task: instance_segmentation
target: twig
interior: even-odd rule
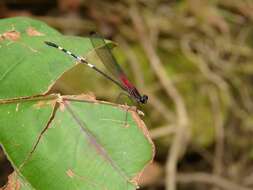
[[[156,53],[151,41],[150,36],[145,32],[147,31],[144,27],[144,22],[140,15],[136,5],[132,4],[130,11],[130,16],[136,30],[138,37],[143,48],[146,54],[149,59],[151,66],[156,75],[168,96],[170,96],[175,104],[177,117],[177,129],[176,134],[173,140],[167,161],[166,168],[166,190],[176,190],[176,174],[177,162],[181,153],[182,149],[186,147],[185,145],[187,140],[187,133],[188,117],[184,103],[183,99],[172,82],[168,77],[161,63],[160,59]]]
[[[216,140],[214,157],[213,164],[213,171],[215,175],[220,176],[223,170],[223,158],[222,160],[224,153],[224,130],[223,126],[224,120],[222,116],[222,112],[221,110],[219,98],[216,90],[214,89],[215,90],[211,90],[209,95],[212,105],[212,107],[214,119],[215,134]]]
[[[251,188],[245,187],[235,183],[227,179],[223,178],[220,176],[218,176],[206,173],[197,172],[195,173],[179,173],[177,176],[177,181],[180,183],[204,183],[217,186],[226,190],[252,190]]]
[[[191,36],[187,35],[181,41],[181,47],[184,53],[187,57],[190,60],[195,64],[196,64],[202,74],[210,81],[219,87],[219,88],[226,96],[227,103],[229,102],[230,98],[229,90],[229,86],[226,82],[226,81],[222,79],[219,75],[211,71],[204,60],[199,56],[195,55],[192,51],[190,47],[190,45],[191,39],[190,41]],[[203,49],[203,47],[199,47],[199,49]]]
[[[161,113],[161,116],[165,116],[164,117],[167,121],[171,123],[175,118],[175,114],[168,109],[163,102],[152,93],[149,90],[148,92],[149,98],[149,102],[152,106],[152,108],[153,106],[160,115]]]
[[[166,136],[173,134],[177,131],[176,130],[175,126],[163,126],[161,127],[155,128],[150,130],[150,135],[152,139],[155,139]]]

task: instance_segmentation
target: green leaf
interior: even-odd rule
[[[142,168],[149,163],[152,158],[153,153],[151,141],[143,133],[145,126],[138,117],[135,111],[128,111],[127,124],[125,123],[126,113],[123,107],[119,107],[112,105],[85,98],[70,99],[66,97],[61,97],[63,102],[56,96],[42,98],[8,103],[0,105],[0,113],[1,117],[0,122],[1,129],[0,140],[12,164],[21,175],[36,189],[71,189],[75,187],[86,189],[134,189],[137,182],[137,178]],[[31,154],[31,150],[38,141],[36,148]],[[45,134],[41,133],[46,129]]]
[[[88,38],[68,37],[62,35],[40,22],[25,18],[13,18],[0,21],[1,34],[0,39],[0,57],[1,61],[0,68],[0,143],[12,165],[18,173],[17,180],[23,185],[20,189],[53,190],[58,189],[65,190],[72,189],[99,190],[103,189],[118,190],[129,190],[136,189],[140,175],[144,167],[152,160],[154,149],[145,126],[134,109],[126,106],[121,106],[99,101],[87,96],[66,96],[51,94],[44,95],[59,77],[75,65],[75,61],[58,50],[45,45],[44,41],[52,41],[78,54],[84,56],[91,51],[92,47]]]
[[[75,53],[75,54],[84,56],[93,49],[89,38],[85,38],[69,36],[64,36],[53,30],[41,22],[25,18],[14,18],[12,19],[4,19],[0,21],[1,34],[0,43],[0,56],[1,60],[0,69],[0,99],[32,96],[46,93],[51,85],[66,71],[76,65],[76,61],[72,57],[65,55],[57,49],[52,48],[46,45],[43,41],[52,41]]]

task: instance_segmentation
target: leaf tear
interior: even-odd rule
[[[40,133],[36,141],[33,146],[31,151],[30,151],[25,159],[18,168],[20,171],[24,166],[28,161],[29,161],[37,147],[37,146],[39,143],[44,134],[47,130],[49,128],[50,128],[51,123],[53,120],[55,116],[57,110],[59,106],[56,100],[52,111],[52,112],[46,125]]]

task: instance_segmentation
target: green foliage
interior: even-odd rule
[[[56,189],[85,189],[98,190],[102,189],[119,190],[135,190],[141,170],[151,161],[153,154],[153,145],[149,138],[144,124],[139,118],[136,112],[125,107],[97,101],[88,96],[64,96],[53,94],[46,94],[57,79],[67,71],[75,66],[75,61],[58,50],[45,46],[44,41],[52,41],[76,53],[84,56],[91,51],[92,47],[88,38],[63,36],[43,23],[28,18],[13,18],[0,21],[1,34],[0,43],[0,57],[1,61],[0,68],[0,132],[0,143],[13,166],[18,173],[18,181],[22,184],[20,189],[41,189],[45,190]]]

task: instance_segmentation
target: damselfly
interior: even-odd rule
[[[105,66],[111,73],[114,77],[114,78],[110,77],[110,76],[99,69],[94,65],[88,62],[87,59],[81,56],[78,56],[73,53],[54,43],[53,42],[45,41],[46,44],[50,46],[58,49],[71,56],[81,63],[85,64],[111,81],[117,85],[126,92],[127,92],[130,97],[134,99],[137,103],[141,103],[143,104],[147,103],[148,97],[147,95],[141,95],[135,86],[131,83],[126,75],[123,71],[122,69],[111,52],[110,49],[104,39],[96,34],[97,33],[92,33],[90,39],[91,43],[93,46],[96,53],[102,62]]]

